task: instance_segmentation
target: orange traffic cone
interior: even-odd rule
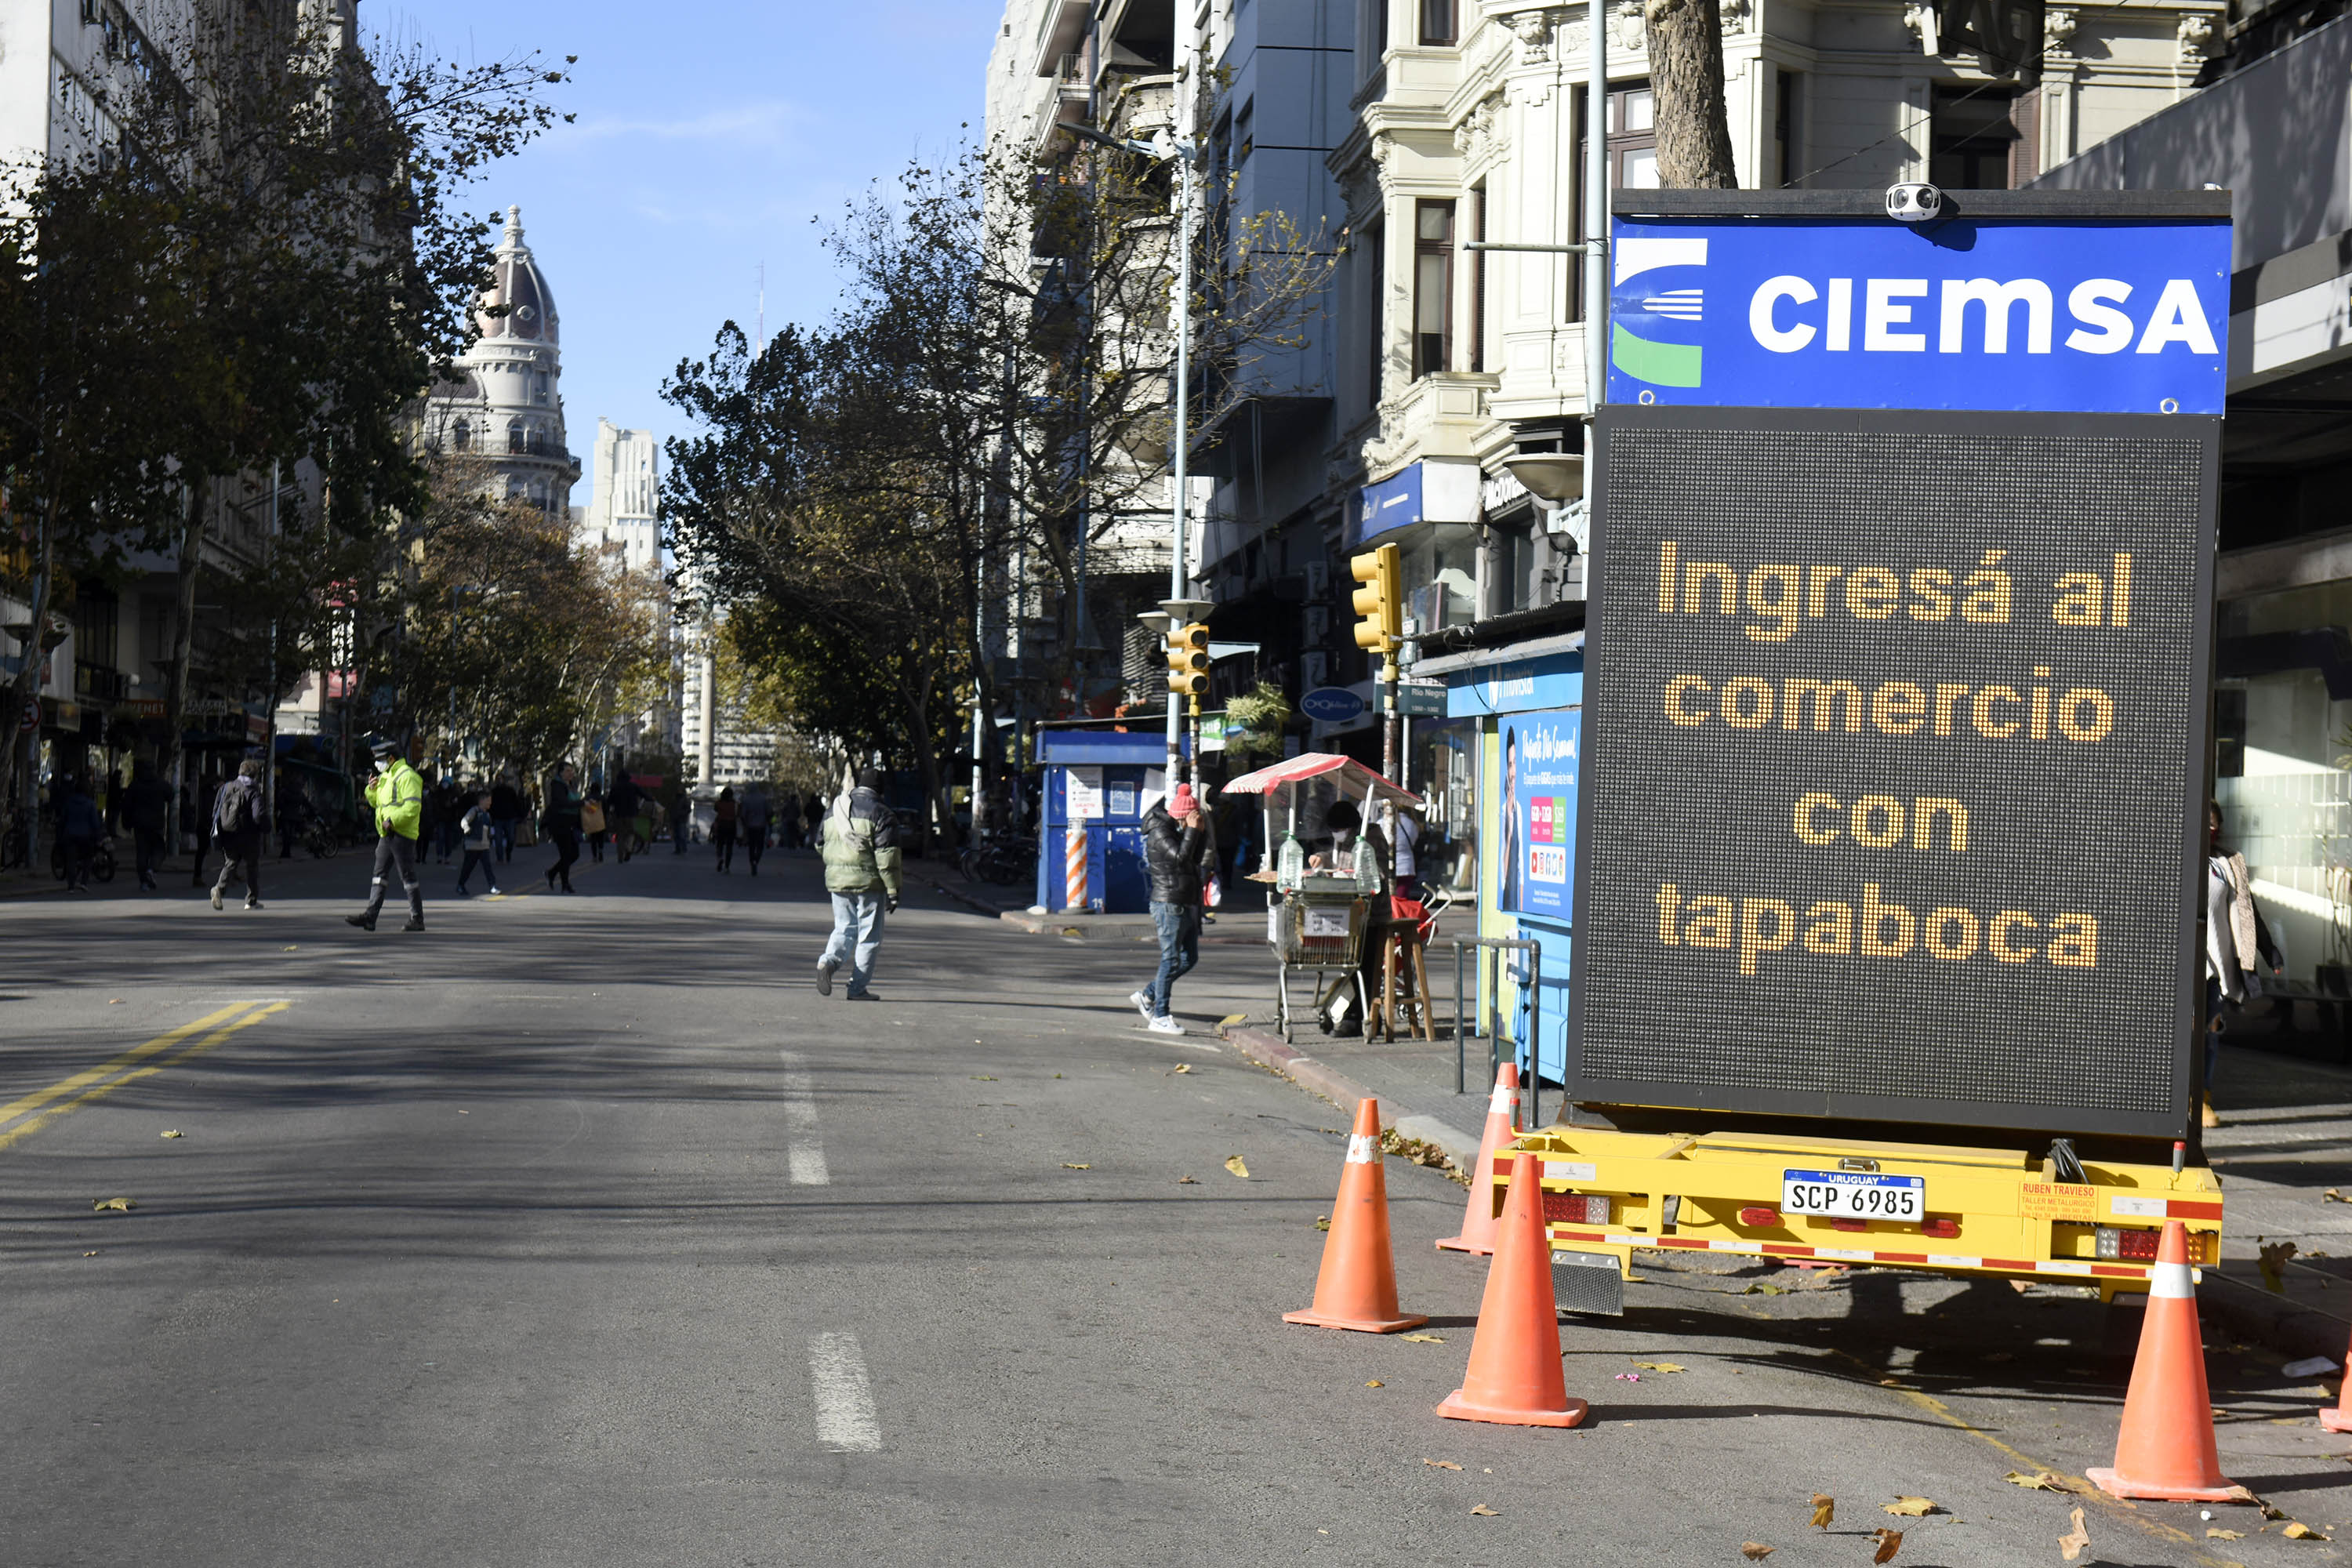
[[[2352,1433],[2352,1350],[2347,1350],[2346,1371],[2337,1407],[2320,1412],[2318,1420],[2323,1428],[2335,1433]]]
[[[1540,1211],[1540,1163],[1534,1154],[1516,1155],[1504,1212],[1501,1217],[1465,1384],[1436,1408],[1441,1416],[1507,1424],[1566,1427],[1579,1424],[1590,1411],[1587,1402],[1566,1395],[1549,1247]]]
[[[1376,1100],[1360,1100],[1311,1308],[1284,1315],[1286,1322],[1379,1333],[1393,1332],[1426,1323],[1426,1316],[1401,1314],[1393,1263]]]
[[[2184,1226],[2174,1219],[2166,1223],[2154,1268],[2136,1360],[2126,1398],[2114,1467],[2088,1468],[2086,1477],[2104,1490],[2118,1498],[2195,1501],[2246,1500],[2250,1495],[2221,1474]]]
[[[1518,1105],[1518,1079],[1516,1060],[1507,1060],[1499,1065],[1477,1158],[1472,1171],[1471,1190],[1460,1235],[1436,1241],[1436,1247],[1489,1256],[1495,1249],[1496,1219],[1494,1215],[1492,1173],[1496,1152],[1515,1139]]]

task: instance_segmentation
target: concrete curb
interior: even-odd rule
[[[1000,919],[1013,929],[1034,934],[1061,936],[1074,931],[1081,940],[1157,941],[1157,931],[1150,916],[1055,913],[1034,914],[1024,909],[997,911]]]
[[[2198,1304],[2202,1319],[2243,1341],[2262,1344],[2292,1359],[2321,1355],[2340,1363],[2346,1359],[2347,1340],[2352,1338],[2352,1321],[2270,1291],[2261,1284],[2218,1268],[2203,1270],[2207,1289],[2200,1289]]]
[[[1001,906],[992,904],[948,885],[943,881],[932,876],[918,873],[918,878],[943,896],[980,914],[995,917],[1003,912]]]
[[[1360,1100],[1379,1098],[1347,1075],[1285,1043],[1277,1034],[1263,1029],[1244,1027],[1219,1031],[1223,1038],[1248,1058],[1325,1098],[1352,1115]],[[1464,1173],[1472,1172],[1476,1163],[1479,1144],[1436,1118],[1417,1114],[1393,1115],[1391,1104],[1382,1103],[1382,1124],[1404,1137],[1434,1144]]]

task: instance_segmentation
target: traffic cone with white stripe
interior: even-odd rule
[[[2336,1433],[2352,1433],[2352,1350],[2347,1350],[2345,1373],[2336,1408],[2320,1411],[2318,1421],[2324,1429]]]
[[[2086,1469],[2087,1479],[2108,1493],[2120,1498],[2206,1502],[2248,1500],[2251,1495],[2223,1476],[2219,1464],[2185,1226],[2177,1219],[2166,1223],[2150,1280],[2139,1343],[2123,1415],[2114,1467]]]
[[[1359,1103],[1311,1308],[1284,1315],[1286,1322],[1379,1333],[1393,1332],[1424,1324],[1427,1317],[1401,1313],[1386,1198],[1377,1101],[1368,1097]]]
[[[1461,1233],[1435,1243],[1438,1248],[1490,1256],[1495,1249],[1496,1220],[1493,1200],[1493,1167],[1497,1152],[1516,1139],[1518,1107],[1518,1077],[1516,1060],[1505,1060],[1498,1068],[1476,1161],[1472,1171],[1471,1189]]]
[[[1577,1426],[1590,1411],[1587,1402],[1566,1394],[1549,1247],[1541,1215],[1541,1163],[1533,1153],[1516,1154],[1464,1384],[1436,1408],[1442,1416],[1501,1424],[1565,1427]]]

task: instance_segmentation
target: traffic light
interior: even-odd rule
[[[1356,646],[1379,655],[1385,661],[1392,661],[1402,631],[1401,575],[1400,551],[1392,542],[1350,558],[1350,574],[1360,585],[1354,591],[1351,605],[1359,618],[1355,632]]]
[[[1196,698],[1206,693],[1208,683],[1210,630],[1205,624],[1194,623],[1171,628],[1167,639],[1167,657],[1171,693]]]

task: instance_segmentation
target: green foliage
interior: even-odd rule
[[[1284,733],[1292,717],[1291,709],[1279,685],[1261,679],[1251,693],[1228,700],[1224,711],[1229,722],[1244,726],[1241,734],[1228,733],[1225,747],[1228,756],[1238,761],[1255,756],[1273,758],[1281,755]]]

